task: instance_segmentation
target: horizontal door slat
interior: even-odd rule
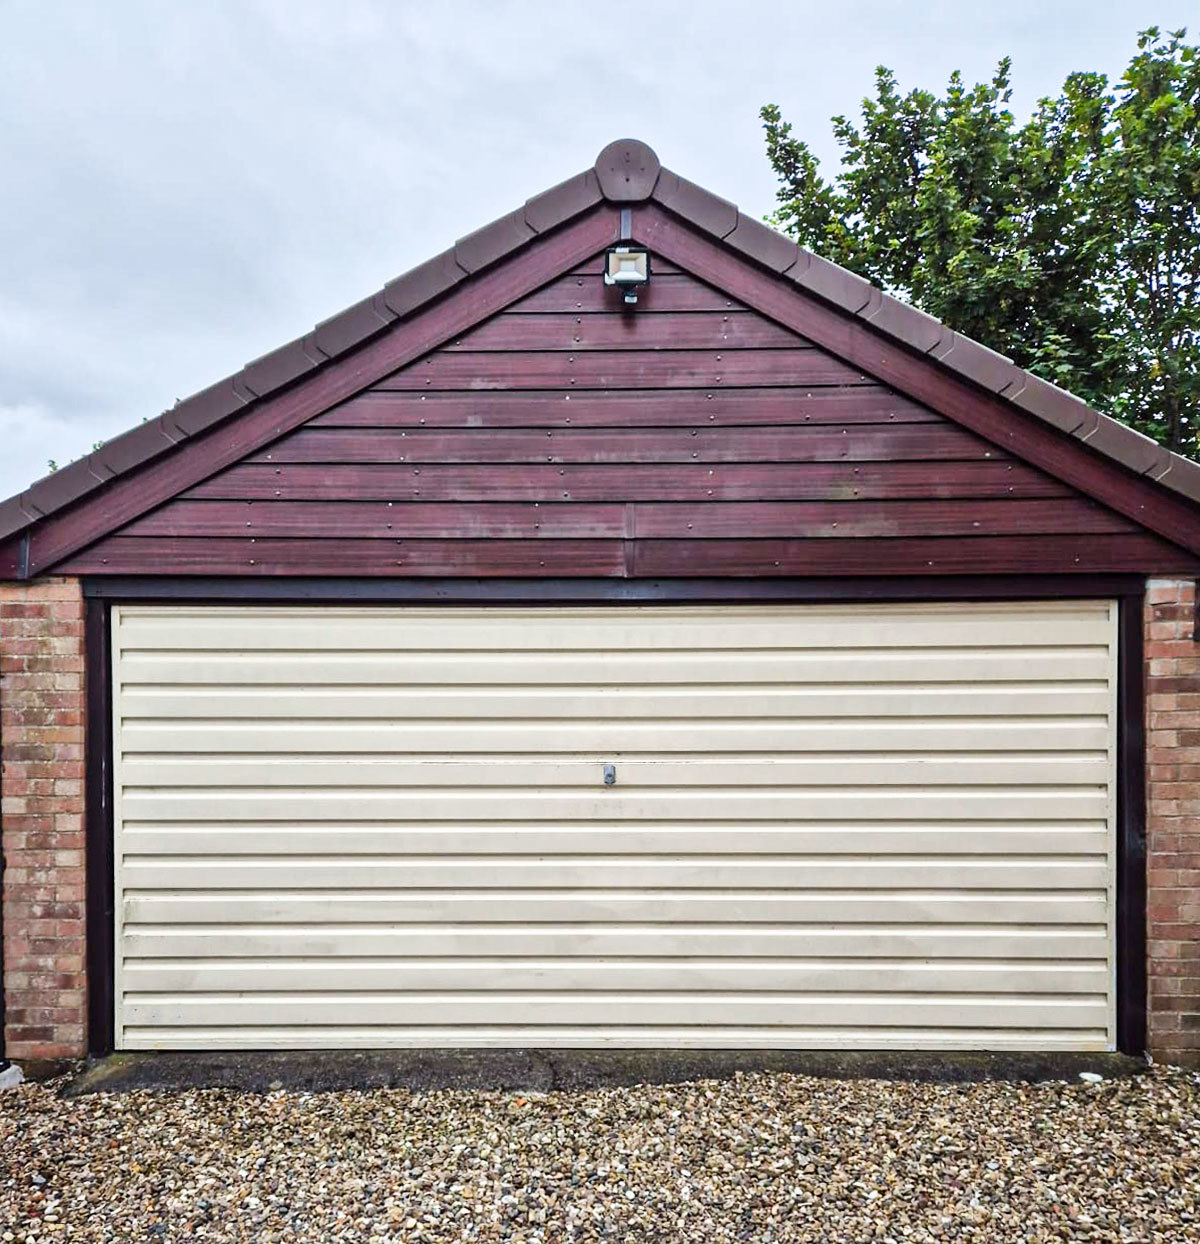
[[[731,993],[697,994],[519,994],[331,994],[297,997],[282,993],[269,995],[213,995],[128,994],[125,1002],[127,1023],[172,1026],[213,1023],[266,1024],[539,1024],[702,1024],[723,1022],[733,1010],[745,1025],[811,1024],[954,1025],[967,1027],[1087,1028],[1104,1026],[1106,1008],[1102,997],[1045,998],[1016,995],[1003,997],[887,995],[862,998],[820,995],[782,996]]]
[[[180,894],[125,891],[123,920],[140,924],[433,924],[633,924],[648,925],[832,923],[839,926],[880,924],[1063,925],[1098,925],[1106,921],[1107,905],[1103,892],[1045,892],[1023,893],[842,892],[678,894],[575,891],[568,895],[531,891],[512,893],[346,892],[331,895],[311,892]]]
[[[636,828],[619,821],[554,825],[440,824],[434,827],[398,822],[385,826],[348,821],[281,826],[259,821],[233,822],[221,826],[126,820],[122,840],[125,855],[190,856],[320,855],[334,848],[344,859],[362,855],[488,856],[717,855],[723,851],[732,858],[761,855],[940,856],[1010,855],[1097,856],[1106,850],[1103,822],[993,824],[967,821],[935,825],[880,825],[869,822],[804,822],[786,827],[688,821]]]
[[[125,985],[133,993],[270,992],[476,992],[497,995],[520,991],[651,991],[667,993],[715,992],[727,994],[832,993],[1024,994],[1103,995],[1108,979],[1104,958],[1086,964],[978,963],[820,963],[670,960],[607,963],[573,959],[522,960],[500,967],[492,960],[413,963],[400,959],[380,962],[324,961],[319,963],[223,961],[200,964],[166,964],[152,960],[130,960],[125,969]]]
[[[348,860],[329,853],[309,859],[283,857],[214,859],[125,855],[121,871],[126,885],[137,890],[201,891],[238,890],[548,890],[561,889],[674,890],[889,890],[894,888],[963,891],[1103,889],[1108,876],[1104,856],[1069,859],[894,858],[878,860],[857,856],[851,859],[795,858],[740,859],[727,856],[699,859],[594,858],[536,859],[390,859],[382,856]]]
[[[1019,602],[989,605],[962,602],[946,606],[872,604],[868,608],[779,605],[722,607],[662,606],[554,610],[553,626],[538,629],[548,616],[544,608],[509,606],[444,610],[422,606],[402,607],[403,629],[398,624],[398,610],[321,605],[317,624],[310,609],[291,606],[143,606],[121,617],[121,649],[214,649],[271,653],[292,648],[341,652],[365,648],[387,652],[407,649],[488,652],[514,650],[546,652],[587,649],[661,651],[770,648],[917,651],[930,648],[995,646],[1019,651],[1028,646],[1109,644],[1111,606],[1104,602],[1074,601],[1062,603]]]
[[[220,685],[181,685],[129,684],[123,694],[123,711],[127,717],[265,719],[279,717],[457,719],[476,721],[501,718],[567,719],[854,718],[899,717],[904,718],[1081,716],[1105,713],[1108,697],[1103,684],[1083,683],[1001,683],[985,689],[973,685],[857,684],[838,687],[749,685],[586,687],[378,686],[324,686],[278,687],[265,697],[258,688]]]
[[[727,719],[703,724],[676,718],[666,722],[560,720],[549,724],[521,720],[465,723],[428,720],[400,725],[384,720],[365,722],[330,719],[312,720],[228,721],[211,718],[193,722],[130,719],[122,728],[130,750],[141,752],[161,751],[276,753],[282,750],[306,754],[385,753],[395,750],[415,754],[454,752],[470,754],[540,748],[592,752],[757,752],[796,749],[814,753],[956,750],[970,753],[1023,752],[1043,747],[1064,751],[1103,749],[1108,739],[1108,721],[1097,718],[947,719],[937,722],[908,719],[802,722]]]
[[[788,649],[783,648],[646,651],[587,649],[559,652],[509,649],[495,652],[395,649],[282,651],[199,649],[127,649],[122,658],[127,684],[252,685],[425,685],[527,685],[536,682],[545,685],[783,683],[825,684],[1098,681],[1107,677],[1108,653],[1102,646],[978,647],[913,648],[848,651],[840,648]]]
[[[606,762],[620,759],[616,779],[623,789],[650,787],[708,787],[845,786],[849,788],[880,785],[925,787],[986,786],[1105,786],[1108,762],[1102,753],[1040,755],[1015,757],[962,755],[948,758],[900,757],[829,757],[729,758],[712,756],[648,758],[639,756],[563,758],[516,755],[468,759],[453,757],[315,757],[282,753],[268,757],[222,755],[218,757],[126,754],[123,763],[123,779],[128,787],[354,787],[581,787],[601,783]]]
[[[1058,856],[1101,855],[1107,847],[1103,822],[1068,824],[1057,822],[1004,824],[966,822],[932,825],[884,825],[868,822],[797,823],[780,828],[733,821],[715,825],[710,822],[676,822],[636,828],[620,821],[534,825],[440,823],[435,827],[403,822],[386,825],[340,821],[279,826],[268,822],[230,822],[226,824],[144,822],[127,818],[122,838],[124,855],[191,856],[318,855],[334,849],[344,858],[366,855],[486,856],[669,855],[680,858],[724,853],[731,858],[789,854],[871,856],[918,855],[964,856],[985,855]]]
[[[737,1027],[706,1025],[701,1027],[657,1025],[588,1027],[473,1024],[469,1026],[399,1025],[274,1027],[243,1025],[238,1026],[150,1028],[126,1026],[125,1049],[189,1050],[219,1048],[225,1049],[434,1048],[510,1048],[517,1039],[528,1048],[632,1048],[797,1049],[938,1050],[1109,1050],[1105,1028],[1072,1029],[902,1028],[814,1026]]]
[[[403,792],[355,788],[322,789],[272,788],[226,790],[129,788],[123,800],[129,817],[139,820],[284,820],[288,821],[352,819],[504,820],[522,822],[576,818],[584,820],[622,818],[657,820],[664,818],[770,820],[957,820],[974,817],[1001,820],[1089,820],[1105,815],[1107,792],[1101,788],[1036,788],[990,787],[971,789],[862,788],[849,797],[847,790],[786,789],[766,793],[750,788],[660,789],[622,790],[619,785],[611,789],[547,790],[536,788],[510,788],[443,790],[407,788]]]
[[[718,958],[848,958],[1037,961],[1106,960],[1107,938],[1103,924],[1075,927],[1040,925],[894,926],[865,924],[834,926],[737,924],[700,926],[531,925],[399,926],[386,923],[297,927],[233,923],[225,925],[126,924],[122,942],[130,959],[180,958],[193,960],[283,957],[311,957],[336,963],[343,956],[417,958],[490,957],[497,971],[506,968],[505,959],[564,955],[635,959],[652,955]]]

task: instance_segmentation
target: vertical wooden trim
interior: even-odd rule
[[[121,663],[124,646],[123,629],[125,606],[115,602],[110,608],[108,632],[109,638],[109,657],[108,664],[110,693],[109,714],[110,728],[109,833],[112,849],[110,876],[114,897],[109,924],[113,944],[112,989],[112,1036],[115,1049],[124,1049],[124,969],[123,957],[124,935],[124,911],[121,897],[124,893],[123,869],[123,852],[116,840],[117,827],[124,824],[122,801],[123,793],[122,692],[124,680]]]
[[[91,1055],[108,1054],[113,1048],[114,896],[111,745],[111,683],[109,602],[89,597],[86,602],[85,625],[86,703],[86,796],[85,819],[86,849],[86,955],[88,979],[88,1050]]]
[[[1117,897],[1116,930],[1117,983],[1117,1047],[1121,1053],[1140,1056],[1145,1053],[1147,1028],[1147,920],[1144,682],[1144,595],[1119,599],[1117,825]]]

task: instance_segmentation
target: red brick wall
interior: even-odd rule
[[[1152,1053],[1159,1060],[1200,1066],[1200,647],[1193,638],[1196,601],[1194,581],[1150,580],[1146,610],[1146,698],[1147,718],[1149,1039]]]
[[[50,579],[27,585],[0,583],[0,798],[4,860],[3,922],[7,1053],[18,1060],[82,1055],[86,1045],[84,826],[84,633],[82,596],[78,579]]]

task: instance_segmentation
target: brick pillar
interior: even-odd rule
[[[78,579],[49,579],[29,584],[0,583],[0,807],[4,854],[3,919],[7,1054],[14,1059],[62,1058],[86,1053],[84,810],[84,746],[85,700],[83,599]]]
[[[1149,1045],[1156,1060],[1200,1066],[1200,646],[1194,640],[1196,597],[1194,580],[1154,580],[1149,582],[1146,610],[1147,796],[1148,802],[1147,880]]]

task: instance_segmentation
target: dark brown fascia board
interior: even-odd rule
[[[716,195],[662,167],[653,149],[635,139],[623,139],[605,146],[592,168],[527,201],[522,207],[460,240],[455,246],[384,286],[381,290],[316,326],[312,332],[246,365],[240,372],[200,392],[0,504],[0,542],[99,489],[109,480],[137,468],[359,346],[464,281],[602,201],[618,204],[652,201],[757,264],[839,310],[865,321],[876,331],[933,360],[1053,428],[1065,432],[1128,469],[1193,502],[1200,501],[1200,464],[1172,453],[1132,429],[1091,409],[1080,399],[1017,367],[1011,360],[955,332],[923,312],[885,294],[860,277],[808,251]]]

